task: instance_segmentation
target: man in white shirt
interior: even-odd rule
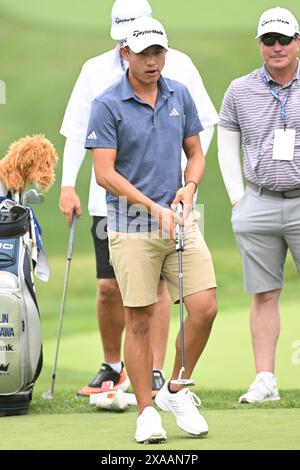
[[[84,64],[69,101],[60,132],[66,137],[63,166],[62,185],[60,199],[60,208],[70,222],[74,209],[79,217],[81,213],[80,200],[75,190],[76,179],[86,153],[84,146],[92,100],[119,80],[127,69],[128,65],[120,53],[121,42],[126,36],[126,28],[136,17],[153,15],[148,0],[116,0],[112,9],[111,37],[119,42],[114,49],[89,60]],[[97,313],[104,354],[104,361],[94,380],[87,386],[83,388],[77,393],[82,396],[98,393],[104,381],[113,380],[115,388],[128,389],[129,381],[123,369],[121,358],[121,340],[124,327],[124,312],[121,298],[115,275],[109,261],[108,242],[97,237],[97,228],[106,223],[107,212],[105,198],[105,190],[96,183],[94,172],[92,169],[89,203],[89,213],[93,218],[92,230],[96,253],[98,288],[97,305]],[[204,130],[201,134],[201,142],[204,154],[207,152],[214,132],[214,126],[218,121],[218,116],[203,85],[200,75],[189,57],[178,51],[170,49],[163,72],[164,76],[184,83],[188,88],[195,102]],[[153,397],[164,384],[164,377],[162,371],[166,348],[169,325],[169,299],[165,281],[161,279],[158,289],[158,302],[153,316],[151,341],[153,350]],[[182,166],[185,167],[186,161],[183,153]]]

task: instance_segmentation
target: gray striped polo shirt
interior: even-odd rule
[[[292,81],[283,86],[273,81],[264,66],[243,77],[237,79],[232,82],[225,94],[220,114],[220,126],[230,131],[241,133],[243,153],[243,163],[244,175],[247,180],[257,185],[271,190],[282,191],[300,187],[300,66],[298,61],[298,68]],[[283,101],[292,85],[292,88],[286,108],[287,117],[286,122],[287,128],[296,130],[296,141],[293,161],[273,161],[273,147],[275,130],[284,128],[284,124],[281,118],[281,106],[278,100],[271,94],[268,84],[263,81],[264,71],[270,85]]]

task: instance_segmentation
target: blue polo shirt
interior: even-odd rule
[[[118,83],[110,87],[93,101],[85,145],[86,149],[99,148],[108,148],[117,150],[115,169],[139,190],[158,204],[169,207],[178,189],[182,186],[181,155],[183,140],[188,137],[198,134],[203,128],[200,122],[195,104],[187,88],[182,84],[176,81],[160,77],[158,84],[158,94],[156,104],[154,109],[134,94],[126,73]],[[158,225],[143,208],[126,204],[122,199],[107,192],[106,198],[108,209],[108,228],[115,231],[128,232],[155,230]]]

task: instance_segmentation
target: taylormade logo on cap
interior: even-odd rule
[[[124,46],[128,46],[134,53],[139,53],[151,46],[157,45],[162,47],[168,51],[168,41],[167,36],[165,30],[159,21],[151,17],[142,17],[135,20],[129,28],[127,35],[124,42]]]
[[[126,23],[134,21],[136,18],[137,17],[133,17],[129,18],[115,18],[114,21],[116,25],[117,23],[117,25]]]
[[[299,26],[297,21],[293,14],[288,10],[280,7],[276,7],[268,10],[263,13],[260,18],[258,28],[256,39],[265,34],[270,33],[277,33],[291,37],[299,33]]]
[[[280,18],[271,20],[265,21],[263,21],[261,25],[263,27],[268,24],[271,23],[275,23],[279,22],[284,23],[288,25],[291,24],[288,21],[280,19]]]
[[[139,30],[132,32],[134,33],[132,33],[134,37],[139,37],[140,35],[151,34],[157,34],[164,35],[164,33],[165,32],[156,30],[152,29],[154,30],[137,31]]]
[[[152,16],[152,10],[150,5],[147,0],[116,0],[112,8],[111,19],[112,19],[111,28],[111,37],[116,40],[121,40],[125,38],[127,34],[128,26],[137,18],[144,16]]]

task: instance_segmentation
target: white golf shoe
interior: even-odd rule
[[[239,397],[239,403],[249,404],[254,403],[260,403],[268,401],[276,401],[280,400],[280,398],[276,383],[276,378],[271,376],[266,380],[264,373],[259,373],[256,377],[255,381],[251,384],[247,392]]]
[[[152,444],[165,443],[167,439],[166,431],[163,429],[162,424],[161,418],[158,412],[157,412],[153,406],[149,406],[144,409],[142,413],[137,419],[137,424],[135,436],[136,443],[148,444]]]
[[[185,388],[176,393],[170,393],[168,387],[168,382],[166,382],[162,389],[158,393],[155,399],[156,404],[164,411],[173,413],[176,418],[177,425],[184,431],[194,436],[202,437],[208,434],[208,425],[204,418],[199,412],[197,407],[201,405],[201,400],[194,393],[190,392],[188,388]]]

